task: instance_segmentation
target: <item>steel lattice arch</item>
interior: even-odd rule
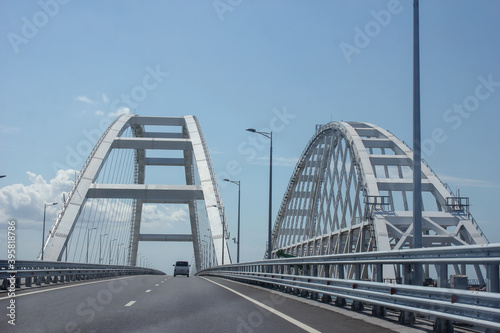
[[[317,126],[315,134],[307,145],[294,170],[277,216],[273,231],[272,240],[273,257],[310,256],[405,249],[412,247],[413,223],[412,203],[413,177],[412,171],[413,155],[410,148],[388,131],[368,123],[358,122],[331,122],[323,126]],[[488,241],[468,211],[468,198],[456,197],[424,161],[422,165],[423,231],[423,247],[446,246],[456,246],[470,244],[484,244]],[[401,276],[401,272],[385,268],[384,280],[392,280]],[[347,267],[345,271],[331,273],[334,277],[349,278],[355,273]],[[370,278],[370,267],[366,266],[361,273],[362,278]],[[463,268],[456,265],[455,270],[458,275]],[[482,273],[476,268],[478,279],[482,280]]]
[[[126,259],[124,265],[137,265],[138,247],[139,241],[170,241],[193,242],[196,269],[231,262],[226,240],[228,234],[226,222],[223,233],[223,206],[208,150],[201,127],[196,117],[192,116],[176,117],[147,117],[130,114],[122,114],[112,123],[98,141],[83,167],[44,244],[45,255],[43,260],[56,261],[64,260],[70,247],[76,247],[79,242],[80,252],[84,252],[86,242],[87,253],[86,262],[93,261],[89,256],[89,242],[93,240],[93,248],[99,247],[98,262],[106,261],[107,253],[111,264],[115,251],[117,255],[114,262],[118,262],[119,254],[118,237],[125,237],[121,244],[126,251]],[[142,234],[140,230],[143,205],[150,204],[172,204],[187,205],[191,230],[190,234]],[[175,184],[144,184],[148,166],[172,166],[181,168],[186,178]],[[147,154],[152,151],[176,151],[180,157],[155,157]],[[127,173],[127,168],[130,174],[129,180],[122,180],[117,176]],[[124,156],[115,154],[122,151],[129,152],[127,165]],[[92,231],[102,227],[101,236],[93,236]],[[82,235],[81,242],[73,236],[78,229]],[[106,170],[115,168],[110,177],[103,175]],[[203,246],[204,236],[211,238],[206,246]],[[119,215],[109,213],[119,209],[124,212]],[[109,242],[102,242],[102,238],[109,234]],[[148,129],[153,127],[162,129],[154,131]],[[200,216],[204,214],[204,225]]]

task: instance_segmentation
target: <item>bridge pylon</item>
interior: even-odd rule
[[[193,242],[196,269],[222,264],[222,251],[224,251],[224,264],[232,263],[226,242],[228,230],[223,231],[223,206],[208,150],[200,124],[195,116],[173,117],[148,117],[129,114],[123,114],[112,123],[98,141],[84,165],[44,244],[44,260],[53,261],[62,261],[67,254],[71,238],[75,230],[84,228],[83,238],[87,237],[87,262],[89,241],[92,230],[100,228],[104,221],[90,225],[89,220],[93,213],[82,213],[87,209],[94,208],[94,216],[102,214],[104,210],[103,201],[89,205],[90,200],[105,200],[107,208],[110,200],[125,202],[127,217],[114,220],[119,225],[109,226],[100,234],[98,245],[101,253],[102,237],[109,234],[109,249],[104,246],[110,257],[113,247],[111,232],[119,230],[128,234],[128,239],[121,244],[126,250],[126,264],[135,266],[137,262],[138,243],[146,241],[162,241]],[[140,232],[144,204],[175,204],[188,205],[191,234],[144,234]],[[174,184],[145,184],[148,166],[182,167],[186,178]],[[131,180],[127,182],[111,181],[102,175],[112,162],[117,170],[130,169]],[[132,161],[127,165],[121,161],[111,161],[113,152],[122,150],[131,151]],[[148,155],[152,150],[169,152],[175,151],[179,157],[155,157]],[[202,246],[204,236],[210,237],[210,246],[206,248]],[[103,261],[104,255],[99,253],[99,262]],[[114,209],[111,204],[109,210]]]

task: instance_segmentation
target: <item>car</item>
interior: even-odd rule
[[[172,266],[176,266],[174,268],[174,277],[176,277],[178,275],[187,275],[185,276],[189,277],[189,268],[190,266],[187,261],[177,261],[175,265]]]

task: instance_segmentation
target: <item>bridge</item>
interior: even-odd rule
[[[77,178],[46,238],[37,262],[1,262],[0,277],[5,294],[0,294],[2,309],[17,304],[17,325],[25,331],[103,331],[129,332],[142,331],[161,332],[174,330],[231,332],[278,331],[384,331],[461,330],[456,324],[466,324],[468,329],[500,331],[500,285],[499,280],[500,244],[490,244],[469,210],[468,198],[457,196],[446,186],[426,163],[422,162],[422,249],[414,249],[413,192],[413,154],[410,148],[388,131],[375,125],[361,122],[331,122],[317,128],[298,161],[283,198],[271,235],[271,258],[266,254],[262,261],[233,264],[227,241],[229,237],[223,204],[202,128],[196,117],[151,117],[123,114],[112,123],[97,142]],[[189,242],[193,245],[195,278],[170,278],[140,261],[138,250],[140,242]],[[172,205],[188,212],[190,233],[141,233],[141,227],[148,204]],[[147,184],[152,165],[168,168],[163,177],[165,184]],[[1,331],[12,329],[11,316],[0,318]],[[346,316],[354,314],[358,316],[355,322]]]

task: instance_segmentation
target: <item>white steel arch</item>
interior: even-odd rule
[[[308,256],[403,249],[413,247],[412,179],[413,153],[409,147],[389,132],[372,124],[359,122],[331,122],[323,126],[318,126],[315,134],[306,147],[294,170],[275,222],[272,238],[273,257]],[[422,189],[424,201],[423,222],[423,247],[474,244],[482,244],[488,242],[468,211],[468,199],[455,197],[424,162],[422,168]],[[400,272],[384,268],[384,279],[394,279]],[[345,274],[352,276],[355,271],[334,272],[337,277],[348,278]],[[367,279],[369,267],[365,267],[360,274]],[[460,266],[455,269],[460,274]]]
[[[122,198],[133,199],[128,263],[136,266],[138,241],[189,241],[193,242],[197,270],[201,268],[203,252],[200,248],[201,238],[198,222],[197,202],[202,202],[207,216],[215,262],[220,265],[222,261],[222,250],[224,249],[224,264],[232,263],[226,241],[228,232],[226,226],[224,241],[215,241],[223,237],[222,227],[223,207],[208,150],[199,122],[195,116],[173,117],[146,117],[130,114],[122,114],[112,123],[98,141],[84,165],[46,240],[44,247],[44,260],[53,261],[60,261],[87,199],[94,198]],[[191,234],[177,235],[139,234],[143,203],[188,203],[191,226]],[[96,183],[97,178],[111,151],[118,149],[131,149],[135,151],[135,175],[134,184],[108,184]],[[186,185],[144,185],[146,165],[184,166],[186,178]],[[151,149],[162,150],[177,150],[183,152],[183,158],[155,158],[146,156],[146,151]],[[158,126],[175,126],[183,128],[181,132],[147,132],[144,127],[149,125]],[[121,136],[129,127],[132,131],[133,137],[125,137]]]

